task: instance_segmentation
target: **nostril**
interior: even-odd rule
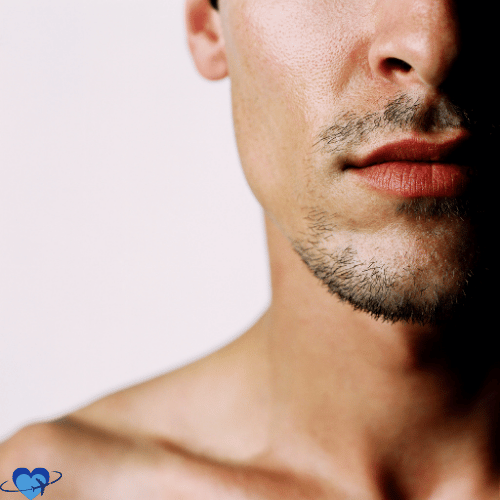
[[[404,61],[400,59],[390,57],[385,60],[383,64],[386,71],[399,70],[405,72],[409,72],[412,68],[412,66]]]

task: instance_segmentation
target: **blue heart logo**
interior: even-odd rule
[[[43,468],[36,468],[31,472],[26,468],[17,468],[13,474],[13,482],[21,493],[30,500],[32,500],[41,493],[43,494],[44,486],[49,484],[49,480],[50,476],[48,471]]]

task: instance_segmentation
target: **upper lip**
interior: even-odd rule
[[[458,163],[458,156],[463,157],[460,153],[469,135],[464,132],[451,139],[444,142],[432,142],[417,138],[408,138],[395,142],[386,144],[374,150],[365,156],[350,164],[355,167],[362,168],[378,164],[390,162],[428,162],[451,163]]]

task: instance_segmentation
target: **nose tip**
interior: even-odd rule
[[[390,82],[400,87],[423,85],[437,88],[444,82],[457,57],[459,49],[459,39],[458,22],[447,0],[386,0],[378,3],[374,38],[369,50],[369,65],[374,76]]]

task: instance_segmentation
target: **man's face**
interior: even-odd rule
[[[462,301],[469,279],[482,268],[477,220],[484,216],[485,207],[480,184],[480,171],[491,158],[487,145],[490,123],[478,122],[478,106],[467,108],[453,98],[475,91],[466,85],[463,74],[471,75],[472,68],[463,67],[460,50],[466,33],[452,0],[223,0],[220,7],[232,88],[235,129],[241,160],[248,182],[265,211],[287,237],[312,271],[337,295],[359,309],[391,321],[434,322],[450,313]],[[392,176],[402,168],[410,171],[406,184],[400,182],[388,190],[379,187],[391,176],[387,173],[375,187],[358,175],[372,153],[390,144],[398,162],[391,167]],[[411,172],[415,162],[426,163],[436,179],[445,175],[444,188],[429,187],[429,174],[424,181]],[[382,155],[376,163],[389,163]],[[452,180],[455,169],[460,181]],[[410,141],[398,148],[394,143]]]

